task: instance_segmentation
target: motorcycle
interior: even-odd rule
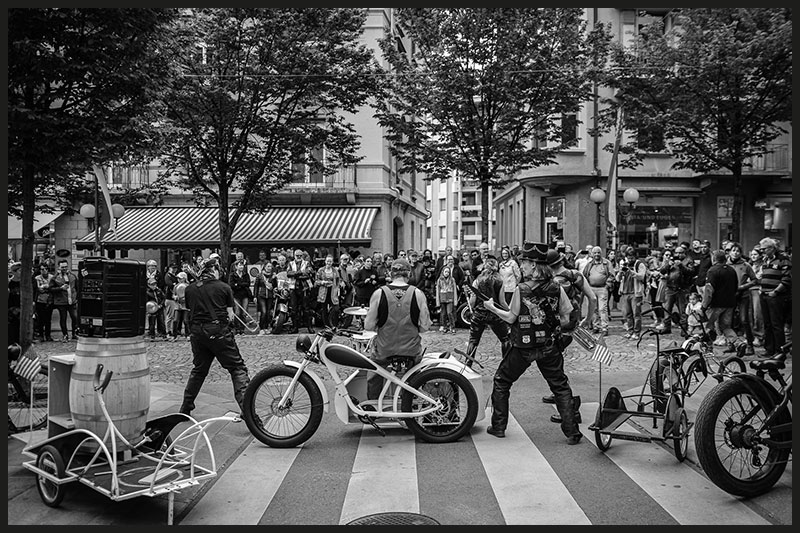
[[[459,298],[456,307],[456,326],[469,329],[471,323],[471,319],[473,311],[470,301],[471,291],[468,284],[464,284],[461,291],[459,291]]]
[[[694,437],[697,456],[704,471],[711,481],[727,492],[736,496],[751,497],[765,493],[782,477],[792,452],[792,376],[784,377],[780,370],[785,369],[785,360],[791,352],[792,343],[788,342],[775,357],[749,362],[755,374],[742,372],[731,375],[717,385],[705,396],[697,411]]]
[[[414,357],[392,357],[387,368],[378,365],[362,352],[369,348],[375,332],[357,332],[327,328],[317,332],[313,340],[304,333],[297,337],[296,348],[304,357],[300,363],[287,359],[282,364],[269,366],[252,377],[244,395],[242,415],[249,430],[259,441],[271,447],[282,448],[298,446],[310,439],[319,427],[324,413],[328,412],[331,403],[324,382],[310,367],[311,363],[322,363],[333,381],[335,389],[333,404],[336,415],[344,423],[371,424],[379,433],[386,435],[377,422],[397,423],[407,428],[417,437],[427,442],[444,443],[456,441],[469,432],[476,421],[484,417],[486,400],[480,375],[447,352],[425,354],[419,363],[413,364]],[[379,374],[386,380],[377,400],[367,399],[367,377],[370,372]],[[331,341],[336,334],[351,338],[354,342],[353,347]],[[351,372],[343,379],[338,373],[346,366]]]
[[[272,312],[272,334],[282,334],[285,329],[292,329],[291,318],[289,305],[290,301],[290,282],[285,272],[276,273],[277,285],[274,292],[274,304]]]

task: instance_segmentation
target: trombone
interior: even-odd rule
[[[258,321],[251,316],[244,307],[243,307],[236,301],[234,301],[236,307],[242,311],[245,316],[245,319],[242,319],[236,311],[234,314],[235,319],[243,325],[246,330],[252,333],[257,333],[259,330],[259,325]]]

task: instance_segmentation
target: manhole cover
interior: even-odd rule
[[[358,518],[345,525],[440,525],[439,522],[430,517],[421,514],[402,512],[388,512],[369,515]]]

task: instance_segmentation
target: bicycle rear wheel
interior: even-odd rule
[[[30,381],[25,380],[16,375],[9,376],[8,383],[8,412],[10,431],[21,432],[41,429],[45,427],[47,423],[48,385],[47,371],[43,369]]]

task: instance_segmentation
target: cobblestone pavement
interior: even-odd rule
[[[602,373],[611,373],[622,371],[641,371],[645,376],[652,363],[656,351],[655,337],[646,336],[636,348],[637,340],[622,339],[623,329],[618,316],[612,315],[612,322],[606,343],[610,350],[613,358],[611,365],[603,365]],[[188,339],[172,341],[147,341],[147,350],[152,382],[185,383],[192,366],[191,348]],[[298,361],[302,358],[295,350],[296,335],[270,335],[262,336],[247,334],[235,338],[252,377],[260,369],[287,359]],[[465,352],[468,338],[468,329],[458,329],[456,333],[441,333],[436,329],[423,334],[423,346],[430,352],[452,351],[455,347]],[[475,370],[486,376],[492,376],[500,359],[500,343],[488,327],[478,348],[477,360],[483,367],[475,366]],[[565,360],[565,370],[569,373],[589,373],[598,372],[600,363],[591,359],[591,353],[574,342],[567,349]],[[74,352],[76,341],[39,343],[34,346],[42,361],[46,362],[48,355]],[[230,377],[218,364],[213,364],[206,383],[228,382]],[[680,344],[682,338],[677,334],[661,337],[662,348]],[[324,368],[317,368],[317,373],[324,379],[330,379]],[[715,357],[724,358],[722,348],[715,346]],[[787,374],[791,372],[791,355],[787,360]],[[763,349],[757,348],[757,353],[763,353]],[[341,338],[340,342],[347,343],[347,339]],[[750,360],[758,357],[746,357]]]

